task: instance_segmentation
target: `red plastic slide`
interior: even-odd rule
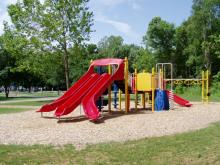
[[[70,113],[80,104],[84,96],[91,88],[96,82],[97,81],[99,81],[100,77],[103,77],[96,73],[94,74],[93,74],[91,79],[90,79],[76,92],[68,99],[61,105],[56,109],[55,114],[57,117],[69,114]]]
[[[49,104],[46,104],[40,108],[37,112],[49,112],[54,110],[59,106],[61,105],[76,92],[82,87],[83,87],[84,83],[88,81],[88,80],[92,78],[92,74],[91,71],[89,71],[85,73],[76,83],[59,98],[53,102]]]
[[[89,119],[94,120],[98,119],[100,115],[99,112],[99,111],[95,103],[96,101],[108,87],[112,82],[112,76],[108,74],[103,74],[103,76],[93,87],[86,95],[82,101],[82,103],[84,110],[85,114]]]
[[[180,105],[182,106],[189,107],[193,105],[187,100],[186,100],[179,96],[175,94],[173,94],[174,99],[174,103],[175,102]],[[166,90],[166,92],[169,98],[170,94],[170,91]]]
[[[96,120],[99,116],[99,112],[95,104],[96,101],[109,86],[113,81],[118,80],[123,80],[124,78],[124,61],[125,60],[121,59],[107,58],[109,59],[102,59],[93,61],[88,70],[86,74],[85,74],[62,96],[58,99],[53,102],[54,103],[44,105],[41,109],[36,112],[49,112],[55,110],[55,115],[59,117],[70,113],[82,102],[83,106],[86,116],[92,120]],[[107,73],[100,75],[94,72],[96,66],[107,66],[111,65],[116,69],[112,75],[107,74]]]

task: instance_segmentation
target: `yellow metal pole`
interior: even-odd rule
[[[150,100],[150,96],[148,92],[147,95],[147,102],[150,106],[151,103]]]
[[[159,88],[162,89],[162,69],[159,70],[159,74],[160,80],[159,78],[160,84]]]
[[[137,87],[137,69],[135,69],[135,110],[137,111],[138,98]]]
[[[146,108],[145,99],[146,101],[145,93],[145,91],[142,95],[142,105],[144,110]]]
[[[204,71],[202,71],[202,101],[204,104],[204,84],[205,80]]]
[[[207,70],[206,73],[206,103],[209,103],[209,70]]]
[[[111,84],[108,89],[108,110],[110,114],[111,111]],[[111,65],[109,65],[108,68],[108,73],[111,74],[112,74]]]
[[[129,105],[128,100],[129,102],[128,98],[129,100],[128,93],[129,95],[128,90],[128,59],[129,58],[125,57],[125,113],[128,113],[129,109]]]
[[[152,68],[152,83],[151,81],[152,85],[151,83],[152,93],[152,112],[154,112],[154,99],[155,95],[154,97],[155,85],[155,70],[156,69]]]
[[[121,98],[122,92],[119,88],[119,111],[121,111],[122,110],[121,105],[122,98],[121,100]]]

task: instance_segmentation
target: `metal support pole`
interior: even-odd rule
[[[204,96],[204,92],[205,78],[205,74],[203,70],[202,72],[202,101],[204,104],[204,98],[205,100]]]
[[[145,103],[146,98],[145,95],[146,97],[145,93],[145,91],[142,95],[142,105],[144,110],[146,108],[146,104]]]
[[[129,111],[129,102],[128,104],[129,100],[127,99],[129,99],[128,94],[129,96],[128,89],[128,59],[129,58],[125,57],[125,113],[128,113]]]
[[[110,114],[111,111],[111,84],[108,89],[108,110]],[[112,74],[111,67],[111,65],[109,65],[108,68],[108,73],[111,74]]]
[[[209,103],[209,70],[207,70],[206,73],[206,103]]]
[[[119,111],[122,111],[121,104],[122,98],[121,100],[122,92],[119,88]]]
[[[151,81],[152,85],[151,83],[152,88],[151,86],[152,90],[152,96],[151,94],[152,98],[152,112],[154,112],[154,100],[155,94],[154,96],[155,86],[155,70],[156,69],[152,68],[152,80]]]
[[[137,111],[138,98],[137,87],[137,69],[135,69],[135,111]]]

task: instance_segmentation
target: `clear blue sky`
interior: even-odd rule
[[[125,43],[134,43],[140,45],[142,40],[143,35],[146,33],[147,27],[149,23],[153,17],[158,16],[167,21],[173,23],[177,26],[187,19],[191,12],[192,0],[90,0],[89,4],[90,10],[94,12],[94,23],[93,30],[96,30],[91,35],[91,42],[96,43],[101,40],[104,36],[115,35],[119,35],[123,37]],[[10,21],[6,11],[8,4],[15,3],[17,0],[0,0],[0,33],[2,33],[2,21],[5,20]]]

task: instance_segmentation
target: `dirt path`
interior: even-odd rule
[[[148,111],[140,111],[136,113],[130,113],[126,115],[118,113],[113,113],[113,115],[107,115],[97,124],[90,122],[82,115],[80,117],[80,107],[70,115],[59,122],[56,118],[53,117],[53,113],[45,114],[48,118],[41,118],[39,113],[37,113],[33,110],[14,114],[4,114],[0,115],[0,144],[23,144],[27,145],[34,144],[49,144],[58,145],[71,144],[75,145],[78,149],[86,146],[86,144],[115,141],[122,142],[128,140],[138,139],[148,137],[155,137],[196,130],[207,127],[211,123],[220,121],[220,103],[211,103],[208,105],[204,105],[200,103],[194,103],[193,107],[187,108],[183,107],[179,107],[176,110],[159,112],[152,113]],[[81,114],[83,113],[81,109]]]

